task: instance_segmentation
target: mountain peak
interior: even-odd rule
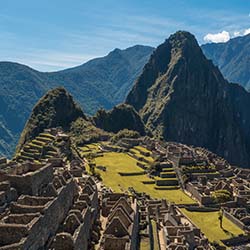
[[[236,99],[243,95],[245,99],[250,101],[250,95],[238,87],[230,84],[224,79],[218,68],[213,65],[211,61],[206,59],[194,36],[188,32],[183,31],[179,31],[172,35],[162,44],[155,50],[128,96],[126,102],[131,105],[138,111],[147,127],[151,130],[154,136],[170,141],[175,141],[191,145],[205,147],[229,160],[232,164],[245,165],[250,164],[250,156],[247,152],[250,139],[248,127],[242,124],[238,124],[239,120],[237,116],[240,111],[246,122],[250,126],[250,120],[247,115],[249,112],[240,106]],[[233,142],[237,142],[238,146]]]
[[[135,107],[138,112],[144,105],[146,101],[147,93],[147,89],[151,87],[159,77],[163,78],[168,76],[170,80],[174,77],[182,77],[180,76],[189,72],[185,72],[187,66],[191,66],[194,73],[199,67],[205,71],[209,66],[213,65],[207,61],[200,48],[197,41],[194,36],[190,33],[185,31],[178,31],[165,40],[165,42],[157,47],[151,56],[149,62],[145,65],[143,73],[139,77],[131,92],[129,94],[127,98],[127,102]],[[162,93],[168,92],[168,88],[170,87],[170,83],[165,84],[158,82],[158,85],[163,84],[162,89],[165,88],[165,92],[163,91]],[[180,81],[178,84],[187,84],[187,82]],[[138,93],[141,93],[140,97],[137,96]],[[136,90],[137,94],[134,94]]]
[[[193,43],[198,44],[194,35],[187,31],[178,31],[175,33],[170,35],[170,37],[166,40],[169,40],[173,42],[175,41],[181,43],[179,44],[184,44],[188,42],[192,42]]]
[[[22,133],[17,147],[18,152],[24,144],[35,137],[40,133],[46,128],[59,127],[63,127],[64,129],[68,129],[73,121],[80,117],[86,119],[86,118],[79,106],[75,103],[72,96],[67,92],[65,88],[61,87],[57,87],[47,92],[37,103],[33,109],[30,117],[26,124],[24,129]]]
[[[182,56],[191,58],[189,57],[193,56],[203,56],[203,54],[196,39],[194,35],[186,31],[178,31],[170,36],[166,41],[170,44],[172,49],[172,54],[174,51],[174,54],[179,54]]]
[[[123,51],[122,50],[118,48],[115,48],[115,49],[111,51],[108,55],[119,54]]]
[[[145,128],[143,123],[139,115],[132,106],[125,104],[119,104],[109,111],[105,111],[104,109],[99,110],[93,118],[94,122],[96,126],[109,132],[113,132],[116,133],[121,130],[126,129],[133,130],[138,132],[142,135],[145,135]]]

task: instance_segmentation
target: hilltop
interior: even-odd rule
[[[66,130],[70,129],[70,124],[78,118],[82,118],[86,120],[86,117],[83,113],[81,109],[74,101],[72,97],[64,88],[59,87],[49,91],[40,99],[33,109],[30,117],[27,122],[21,135],[17,147],[17,153],[22,148],[24,144],[33,139],[41,133],[46,129],[57,127],[61,127]]]
[[[249,131],[250,125],[250,112],[248,108],[250,104],[250,94],[237,84],[232,84],[226,81],[217,67],[209,60],[205,57],[194,36],[188,32],[180,31],[171,36],[155,50],[128,96],[126,102],[131,105],[138,111],[146,125],[156,137],[170,141],[174,141],[204,147],[224,157],[232,163],[245,167],[250,166],[250,135]]]

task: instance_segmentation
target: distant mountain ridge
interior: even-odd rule
[[[211,43],[203,45],[201,47],[203,51],[207,58],[212,60],[214,64],[218,66],[226,79],[231,82],[236,82],[240,84],[248,90],[250,90],[250,34],[243,36],[234,38],[225,43]]]
[[[115,105],[124,101],[135,80],[141,72],[153,50],[153,48],[147,46],[137,45],[123,50],[115,49],[106,56],[101,58],[94,59],[82,65],[76,67],[53,73],[49,73],[48,75],[51,80],[52,84],[60,84],[70,91],[75,98],[88,114],[93,114],[100,108],[112,109]]]
[[[0,155],[9,155],[14,152],[15,145],[32,108],[36,102],[43,94],[49,87],[46,80],[45,76],[41,73],[26,66],[20,64],[7,62],[0,62]]]
[[[137,45],[124,50],[116,49],[104,57],[94,59],[82,65],[61,71],[49,73],[40,72],[29,67],[21,64],[9,62],[0,62],[0,155],[5,155],[10,156],[13,152],[18,139],[34,105],[48,90],[61,86],[65,87],[74,97],[87,114],[93,114],[100,108],[110,109],[117,104],[123,102],[134,81],[141,71],[153,50],[153,47]]]
[[[154,136],[170,141],[175,141],[191,145],[204,147],[222,156],[233,164],[244,167],[250,167],[250,94],[242,87],[237,84],[231,84],[226,81],[217,67],[209,60],[205,57],[194,36],[188,32],[180,31],[170,36],[164,43],[157,47],[132,89],[127,98],[126,103],[131,105],[138,111],[147,127],[151,130]]]

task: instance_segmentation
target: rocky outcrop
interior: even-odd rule
[[[136,131],[140,133],[141,135],[145,135],[145,130],[144,125],[139,115],[133,107],[129,105],[123,104],[122,104],[115,106],[112,110],[108,111],[106,111],[103,109],[99,110],[93,118],[95,125],[100,128],[106,131],[115,133],[121,130],[126,129]]]
[[[74,101],[71,95],[62,87],[57,88],[53,89],[40,99],[33,109],[30,118],[29,118],[21,135],[19,142],[17,146],[17,151],[19,151],[24,144],[28,141],[34,138],[45,129],[49,128],[58,127],[60,126],[66,130],[69,129],[71,123],[80,117],[86,118],[81,109]]]
[[[138,111],[146,125],[150,128],[154,136],[163,138],[167,140],[180,142],[205,147],[215,152],[224,157],[232,163],[245,167],[250,166],[250,110],[246,108],[250,101],[250,94],[237,84],[228,83],[223,77],[218,68],[214,66],[212,62],[205,57],[194,36],[187,32],[180,31],[171,36],[161,45],[157,48],[144,68],[143,72],[136,82],[128,96],[126,102],[134,107]]]

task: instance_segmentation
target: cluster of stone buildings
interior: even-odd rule
[[[158,245],[158,249],[170,249],[174,250],[185,249],[212,249],[207,239],[204,235],[188,218],[184,216],[180,209],[176,206],[170,203],[165,200],[160,200],[150,199],[145,196],[138,198],[140,217],[140,232],[141,238],[148,238],[152,249]]]
[[[193,225],[191,221],[180,212],[180,210],[172,205],[170,205],[168,212],[164,215],[164,219],[162,223],[163,227],[162,233],[164,241],[166,245],[166,249],[173,249],[171,250],[184,249],[211,249],[210,245],[207,238],[203,235],[199,228]]]
[[[87,174],[85,167],[87,162],[72,153],[69,137],[60,130],[52,129],[42,133],[25,147],[17,158],[11,161],[0,159],[0,250],[61,250],[89,250],[93,249],[108,250],[139,250],[140,240],[147,239],[149,243],[149,249],[158,249],[185,250],[192,249],[205,250],[212,249],[208,240],[201,231],[184,215],[179,207],[164,200],[153,199],[145,194],[139,194],[133,189],[129,195],[124,193],[114,193],[110,189],[104,188],[100,182]],[[147,172],[149,163],[147,156],[157,160],[158,166],[156,176],[149,175],[155,183],[156,188],[166,188],[170,187],[181,188],[199,203],[200,207],[212,207],[222,208],[223,213],[226,217],[245,231],[250,231],[250,170],[236,168],[230,165],[223,159],[203,148],[195,148],[172,142],[160,142],[146,137],[137,139],[123,139],[115,145],[105,143],[101,145],[100,151],[111,151],[126,152],[139,161],[141,169]],[[231,199],[216,204],[214,193],[225,191]],[[142,158],[130,150],[138,145],[142,145],[150,151],[139,150]]]
[[[6,250],[47,249],[92,249],[95,243],[95,238],[98,242],[98,227],[94,226],[99,217],[99,207],[98,192],[96,184],[92,177],[86,175],[85,167],[83,163],[80,159],[75,160],[68,164],[62,159],[52,158],[48,161],[43,163],[36,163],[35,161],[15,162],[9,162],[5,161],[1,164],[0,173],[0,249]]]
[[[203,148],[194,148],[185,146],[176,143],[174,150],[177,157],[177,149],[179,145],[179,154],[178,152],[179,161],[178,168],[181,173],[181,178],[186,177],[184,188],[186,192],[200,204],[200,206],[207,207],[216,207],[222,209],[226,217],[243,230],[249,232],[250,230],[250,201],[249,203],[250,195],[250,170],[238,168],[230,165],[227,161],[213,153]],[[216,193],[225,194],[224,199],[216,199]],[[183,161],[183,156],[185,157]]]
[[[103,193],[102,191],[101,220],[103,229],[102,234],[100,245],[100,249],[103,250],[107,249],[112,250],[122,249],[127,250],[134,250],[138,249],[138,225],[139,219],[138,208],[136,199],[131,198],[124,194],[120,193],[115,193],[104,191]]]
[[[139,217],[137,200],[124,194],[112,193],[111,190],[100,188],[100,183],[87,174],[85,167],[86,163],[76,155],[73,160],[69,160],[66,153],[63,157],[51,157],[37,161],[37,158],[19,161],[20,158],[9,161],[5,159],[0,159],[0,250],[40,250],[44,249],[59,250],[83,250],[100,249],[115,250],[119,249],[134,250],[138,249],[138,235]],[[69,145],[67,136],[62,133],[54,135],[65,148]]]
[[[144,146],[151,150],[155,156],[168,160],[172,163],[180,184],[184,191],[185,192],[198,202],[200,208],[222,209],[223,215],[236,225],[246,232],[250,231],[250,174],[250,169],[243,169],[232,166],[224,159],[204,148],[197,148],[173,142],[160,142],[152,140],[143,141]],[[179,217],[175,218],[180,210],[174,213],[174,218],[168,214],[169,220],[166,224],[173,225],[175,229],[167,230],[162,230],[166,233],[174,232],[180,222]],[[236,238],[232,239],[233,244],[240,244],[241,241],[249,242],[249,238],[245,239],[240,238]],[[193,243],[188,247],[179,249],[193,249]],[[166,242],[171,243],[171,236]],[[216,194],[223,196],[217,199]],[[189,229],[189,236],[193,235]],[[175,239],[175,243],[180,241]],[[165,224],[163,220],[161,224]],[[199,239],[203,242],[202,238]]]

